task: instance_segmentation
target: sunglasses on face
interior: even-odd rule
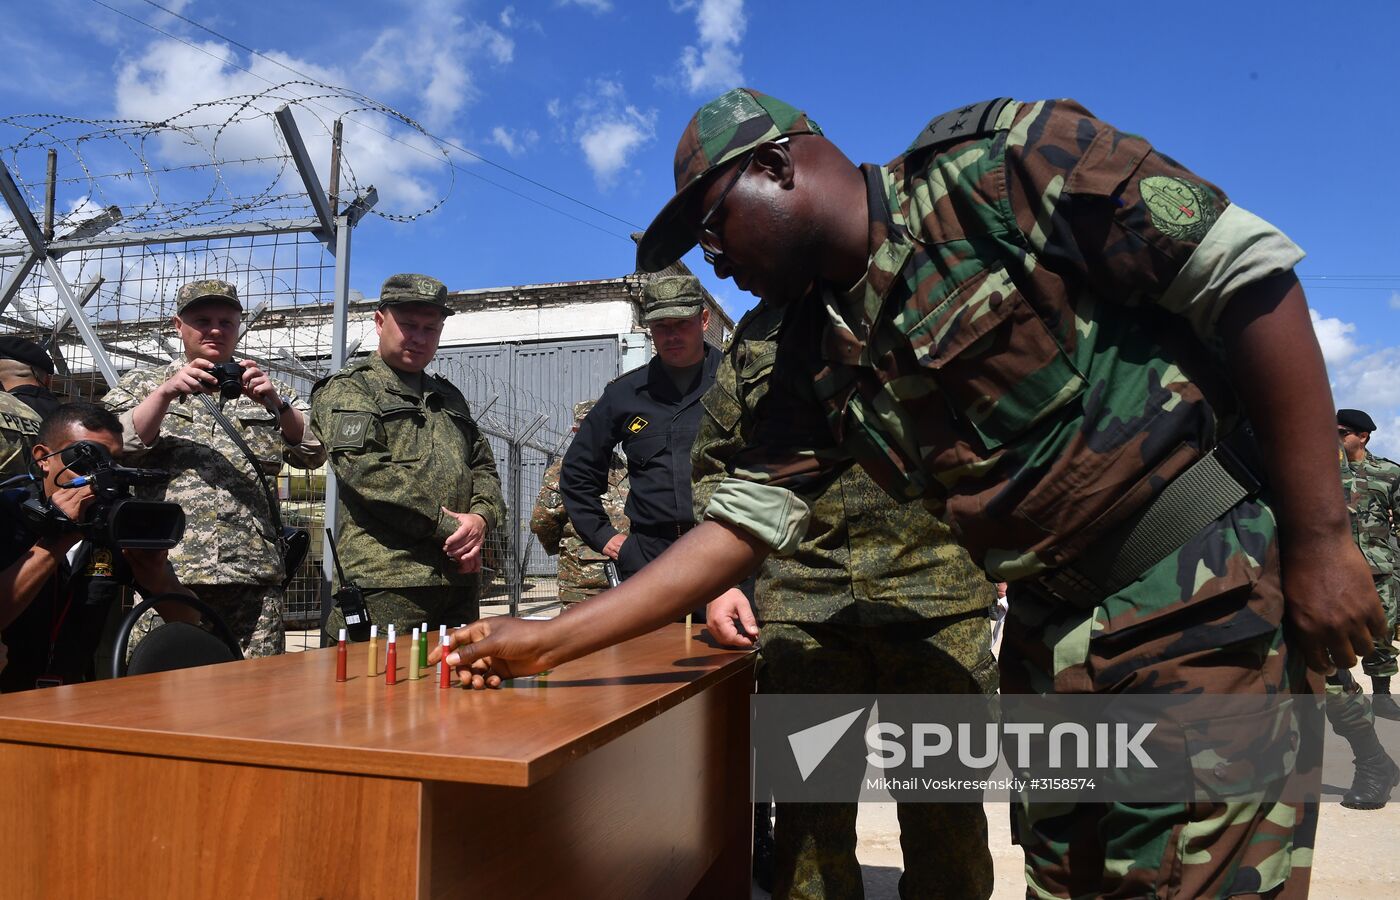
[[[727,196],[740,180],[754,158],[758,148],[749,151],[713,204],[709,208],[702,217],[699,224],[699,242],[705,262],[713,266],[724,253],[721,239],[712,226],[712,219],[721,208]],[[772,143],[785,144],[790,140],[786,136],[775,139]]]

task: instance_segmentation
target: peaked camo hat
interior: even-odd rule
[[[241,311],[242,309],[235,286],[229,282],[217,279],[202,279],[186,283],[178,289],[176,301],[176,315],[180,314],[188,307],[200,301],[211,299],[221,300],[236,307]]]
[[[704,292],[697,277],[687,276],[668,276],[652,279],[643,287],[643,323],[648,324],[665,319],[689,318],[701,313],[704,303]]]
[[[442,282],[429,276],[411,273],[401,273],[389,277],[382,285],[379,300],[379,309],[401,304],[421,303],[437,307],[448,317],[455,312],[447,303],[447,289]]]
[[[820,127],[803,112],[780,100],[748,88],[735,88],[702,106],[690,120],[677,145],[674,163],[676,192],[651,223],[639,242],[637,253],[638,271],[656,272],[676,261],[696,244],[696,239],[682,218],[688,201],[710,173],[762,143],[787,135],[802,134],[822,134]]]

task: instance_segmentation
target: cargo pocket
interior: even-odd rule
[[[414,462],[421,459],[423,450],[420,446],[420,434],[424,420],[422,412],[417,404],[403,401],[389,395],[380,402],[379,424],[383,429],[386,448],[396,463]]]
[[[938,386],[956,415],[971,425],[989,451],[1012,441],[1075,400],[1084,392],[1085,381],[1041,318],[1016,289],[1004,267],[996,267],[968,281],[906,333],[920,365],[933,372]]]

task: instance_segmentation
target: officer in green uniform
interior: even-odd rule
[[[1325,709],[1328,721],[1336,733],[1348,742],[1353,754],[1354,775],[1352,784],[1342,797],[1341,805],[1350,809],[1373,810],[1384,808],[1394,788],[1400,781],[1400,769],[1381,744],[1375,728],[1375,715],[1379,710],[1348,670],[1340,669],[1327,677]],[[1352,433],[1352,426],[1361,427],[1360,417],[1365,416],[1365,424],[1371,424],[1368,416],[1355,410],[1338,410],[1340,446],[1338,450],[1343,494],[1351,519],[1354,541],[1364,550],[1363,522],[1365,505],[1371,500],[1366,489],[1366,482],[1349,460],[1345,442]],[[1363,671],[1368,660],[1384,653],[1390,642],[1378,640],[1372,653],[1363,659]],[[1383,698],[1378,696],[1376,706]]]
[[[1372,681],[1373,706],[1376,715],[1400,721],[1400,707],[1390,694],[1390,678],[1397,674],[1397,652],[1392,640],[1400,609],[1400,584],[1397,580],[1397,562],[1400,558],[1396,537],[1400,532],[1400,465],[1371,453],[1368,448],[1371,435],[1377,429],[1373,420],[1364,410],[1338,409],[1337,426],[1354,488],[1352,508],[1358,543],[1369,566],[1386,615],[1387,634],[1362,661],[1363,671]]]
[[[488,441],[472,417],[462,392],[445,378],[424,371],[435,355],[445,319],[451,314],[444,284],[425,275],[399,274],[385,280],[374,319],[379,339],[377,352],[318,383],[312,393],[312,427],[327,446],[339,489],[338,547],[345,576],[363,590],[372,620],[382,627],[393,622],[402,633],[423,622],[454,625],[479,618],[479,576],[484,538],[505,516],[500,483]],[[328,619],[325,631],[333,636],[344,623],[339,608]]]
[[[846,466],[811,504],[811,523],[792,556],[769,558],[758,573],[752,610],[742,594],[726,594],[708,605],[708,626],[723,644],[740,648],[754,646],[755,624],[761,624],[762,647],[757,689],[766,694],[864,693],[989,694],[996,690],[996,662],[990,651],[989,610],[997,594],[952,537],[947,527],[919,504],[895,505],[859,466]],[[762,412],[776,353],[780,312],[764,304],[743,319],[704,403],[706,411],[692,454],[696,516],[702,515],[727,473],[730,458],[744,447],[742,435]],[[986,898],[994,884],[985,813],[980,803],[898,803],[905,868],[900,885],[901,897]],[[856,897],[861,895],[861,871],[855,854],[857,804],[776,803],[772,894],[792,898]]]
[[[1336,469],[1330,388],[1294,267],[1303,254],[1285,236],[1138,136],[1118,131],[1070,101],[985,100],[938,115],[888,164],[856,166],[797,108],[752,90],[738,88],[701,107],[683,134],[675,156],[676,192],[638,244],[639,268],[656,271],[699,243],[717,273],[784,310],[769,400],[694,530],[633,579],[576,607],[565,622],[483,622],[455,634],[449,663],[472,668],[473,684],[529,673],[654,627],[667,613],[733,582],[769,552],[790,553],[805,535],[812,502],[841,466],[854,459],[896,500],[920,500],[938,513],[980,567],[1010,588],[1000,672],[1003,693],[1321,695],[1321,673],[1353,665],[1385,628],[1380,603],[1350,530]],[[1013,807],[1030,893],[1038,897],[1306,895],[1316,820],[1313,804],[1299,801],[1048,804],[1029,798]],[[1290,752],[1254,769],[1255,784],[1298,783],[1314,796],[1313,740],[1296,755],[1310,763],[1295,773]]]

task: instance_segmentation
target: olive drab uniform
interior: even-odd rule
[[[28,471],[32,448],[38,433],[40,418],[29,406],[4,391],[0,391],[0,480],[24,474]]]
[[[164,485],[135,488],[134,494],[179,503],[187,516],[184,538],[168,555],[179,579],[226,620],[248,656],[276,655],[284,651],[285,635],[281,605],[284,570],[274,518],[262,480],[252,463],[197,396],[182,396],[171,403],[153,444],[143,444],[131,417],[136,407],[187,363],[182,359],[164,367],[129,371],[101,401],[119,415],[124,431],[124,463],[169,471],[172,477]],[[299,444],[290,444],[282,436],[276,415],[248,396],[220,402],[222,415],[235,427],[256,458],[262,474],[273,486],[284,461],[303,468],[315,468],[325,460],[325,450],[308,426]],[[274,381],[279,395],[306,416],[310,409],[287,385]]]
[[[891,495],[935,509],[990,577],[1011,583],[1001,659],[1001,690],[1014,693],[1206,692],[1260,695],[1321,693],[1283,627],[1284,606],[1272,501],[1249,454],[1249,430],[1225,373],[1217,320],[1236,290],[1293,269],[1303,253],[1274,227],[1228,201],[1224,193],[1137,137],[1116,130],[1071,101],[1018,102],[1004,99],[969,105],[933,119],[906,152],[884,165],[861,166],[868,190],[870,264],[864,277],[848,289],[818,283],[792,309],[778,341],[773,382],[787,393],[755,425],[705,509],[707,517],[747,531],[781,553],[795,550],[806,532],[807,510],[843,464],[854,459]],[[1012,807],[1031,894],[1043,897],[1153,894],[1217,898],[1245,892],[1299,896],[1306,893],[1317,808],[1311,803],[1048,804],[1029,796]],[[706,133],[697,114],[677,149],[677,178],[762,129],[737,126],[728,107],[722,127]],[[1171,538],[1143,542],[1136,522],[1158,524]],[[1259,777],[1279,783],[1295,775],[1282,762]]]
[[[441,510],[480,514],[490,530],[498,526],[505,514],[499,478],[489,442],[476,423],[460,390],[446,379],[426,372],[415,375],[395,371],[376,353],[319,382],[312,394],[312,427],[326,443],[338,485],[338,549],[346,577],[364,590],[372,619],[382,627],[392,622],[404,633],[422,622],[456,625],[478,618],[480,574],[463,574],[443,552],[443,543],[459,528],[459,521]],[[327,632],[333,635],[344,621],[338,608],[327,622]]]
[[[792,556],[768,558],[757,578],[753,599],[762,641],[757,681],[760,693],[990,693],[996,691],[996,662],[990,651],[988,612],[996,593],[941,522],[919,504],[894,504],[859,466],[845,466],[811,503],[812,515],[804,537]],[[695,505],[700,514],[726,475],[730,456],[743,448],[742,435],[764,411],[783,311],[761,304],[741,321],[704,401],[706,412],[693,451]],[[900,896],[988,897],[993,885],[985,814],[980,804],[900,803],[898,809],[905,860]],[[859,896],[862,877],[856,857],[856,804],[777,803],[774,860],[774,895],[795,898]],[[852,784],[858,784],[864,772],[852,772]]]

